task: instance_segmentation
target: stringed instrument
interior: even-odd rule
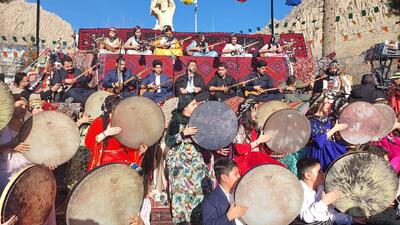
[[[175,40],[161,44],[161,40],[157,40],[153,43],[151,44],[153,44],[155,48],[164,48],[166,46],[170,46],[167,48],[171,48],[171,46],[176,45],[178,45],[174,47],[177,49],[181,48],[180,42],[181,43],[182,41],[182,43],[187,41],[193,38],[193,36],[192,38],[191,36],[180,40]]]
[[[96,67],[100,65],[100,63],[97,63],[97,64],[84,71],[84,72],[77,76],[78,77],[73,78],[74,82],[73,84],[64,84],[62,88],[62,91],[66,92],[73,87],[75,83],[77,80],[85,75]]]
[[[228,90],[223,92],[227,93],[231,90],[230,89],[240,86],[247,84],[249,82],[254,81],[261,78],[257,77],[255,78],[254,78],[240,82],[236,84],[229,86],[226,87],[227,89]],[[214,94],[218,91],[211,91],[210,94],[212,95],[216,95]]]
[[[273,55],[280,54],[275,52],[279,49],[277,48],[273,48],[273,50],[270,49],[266,52],[260,53],[260,57],[268,57]],[[283,46],[280,47],[283,49],[285,49],[290,47],[295,44],[295,42],[291,42]]]
[[[211,45],[207,46],[200,47],[200,51],[202,51],[208,48],[213,48],[215,46],[226,43],[226,41],[220,41],[222,42],[218,42]],[[197,52],[198,50],[191,49],[186,53],[190,56],[192,56],[194,52]]]
[[[165,85],[171,82],[173,82],[173,79],[170,78],[170,79],[155,86],[155,88],[150,88],[146,86],[148,85],[143,85],[147,87],[143,88],[141,88],[140,93],[140,95],[142,95],[146,92],[150,92],[153,93],[157,91]],[[180,77],[186,74],[184,73],[183,73],[179,75],[174,78],[175,80]]]
[[[246,48],[250,47],[259,43],[259,41],[257,41],[252,43],[251,43],[247,45],[241,47],[230,52],[231,55],[233,56],[242,54],[244,52]]]
[[[115,84],[114,87],[110,88],[106,88],[105,90],[112,93],[117,94],[117,95],[121,93],[124,87],[129,84],[132,80],[136,79],[140,79],[142,78],[141,76],[151,68],[148,67],[141,71],[137,74],[126,80],[121,83],[117,82],[113,84]]]

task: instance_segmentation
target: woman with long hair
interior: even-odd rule
[[[136,25],[133,29],[133,36],[129,38],[123,47],[125,49],[126,53],[126,54],[143,55],[150,55],[153,53],[151,52],[149,43],[143,39],[141,27],[137,26]]]

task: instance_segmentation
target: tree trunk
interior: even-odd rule
[[[322,56],[325,56],[335,51],[335,4],[336,0],[324,0],[323,13],[324,13],[323,18],[323,35],[322,52]]]

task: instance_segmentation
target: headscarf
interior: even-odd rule
[[[172,120],[178,120],[178,122],[185,125],[188,124],[189,120],[189,117],[185,116],[182,114],[184,109],[195,99],[193,94],[187,94],[185,95],[180,95],[177,109],[173,110],[172,113],[173,117]]]
[[[251,110],[251,108],[255,107],[255,106],[257,103],[257,101],[253,99],[247,99],[247,100],[240,104],[239,107],[239,114],[238,119],[239,119],[244,116],[247,111]]]

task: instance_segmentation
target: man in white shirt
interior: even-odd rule
[[[323,185],[324,175],[321,169],[320,163],[318,159],[305,157],[299,160],[297,166],[299,172],[301,176],[301,180],[300,182],[304,191],[304,199],[300,215],[300,219],[306,224],[320,222],[320,224],[332,224],[334,223],[340,225],[351,225],[353,222],[359,224],[365,224],[366,222],[365,218],[361,217],[353,217],[336,211],[331,204],[335,202],[340,196],[340,191],[336,190],[325,194]]]
[[[248,208],[244,206],[233,205],[232,191],[234,190],[235,185],[240,177],[239,171],[236,162],[230,159],[226,158],[220,158],[215,162],[214,169],[216,178],[219,184],[214,191],[209,194],[204,200],[202,205],[202,209],[203,225],[243,225],[239,219],[244,216]]]
[[[222,52],[222,57],[252,57],[252,55],[246,52],[242,45],[238,44],[238,41],[237,36],[234,35],[230,37],[230,43],[227,43],[223,49]]]

